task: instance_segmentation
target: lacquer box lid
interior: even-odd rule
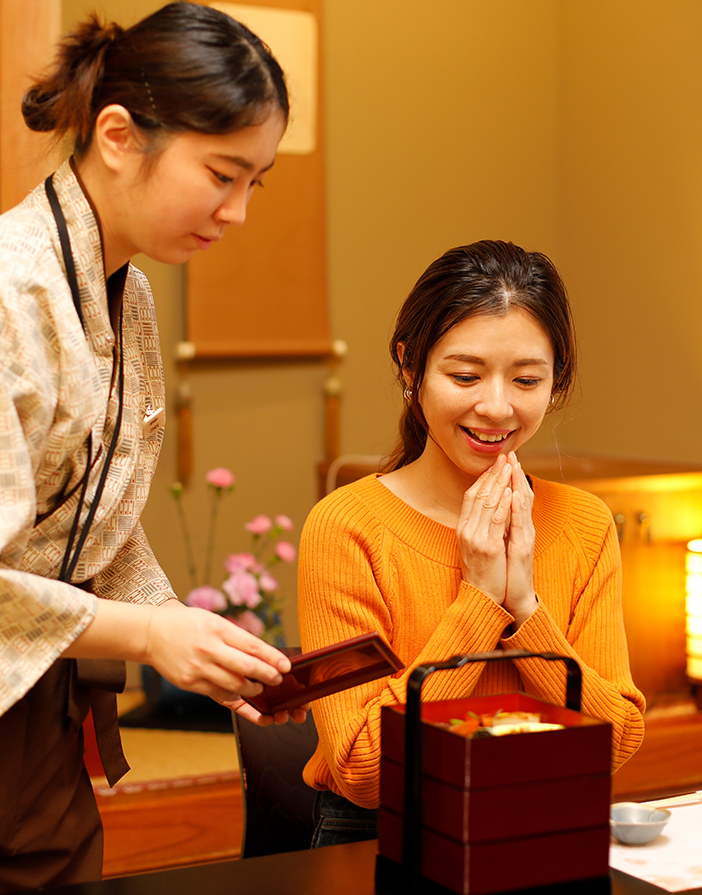
[[[428,775],[459,787],[481,787],[539,779],[564,777],[581,774],[611,773],[611,725],[570,710],[521,693],[422,703],[421,728],[423,767]],[[469,711],[479,715],[501,710],[539,712],[542,721],[564,725],[564,729],[537,733],[473,739],[457,734],[439,725],[466,716]],[[404,764],[405,706],[386,706],[382,708],[381,755]]]

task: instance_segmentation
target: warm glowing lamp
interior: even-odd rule
[[[687,658],[686,665],[687,677],[694,681],[702,683],[702,538],[690,541],[687,545],[686,564],[686,652]]]

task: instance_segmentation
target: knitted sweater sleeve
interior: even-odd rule
[[[442,579],[429,582],[417,572],[414,596],[406,592],[412,585],[412,551],[403,551],[402,544],[386,542],[392,537],[371,511],[353,496],[337,493],[314,508],[305,525],[300,543],[298,613],[302,647],[306,652],[365,632],[378,631],[408,666],[399,673],[315,701],[313,711],[320,738],[319,749],[305,770],[305,781],[318,788],[328,788],[364,807],[377,807],[379,795],[380,717],[382,705],[405,702],[408,676],[417,665],[463,653],[495,649],[507,625],[512,621],[511,615],[478,590],[460,581],[460,569],[447,566]],[[424,687],[423,696],[427,701],[469,696],[483,669],[474,664],[454,672],[434,674]],[[422,623],[412,637],[404,633],[390,603],[391,597],[426,608],[430,590],[445,591],[442,609]],[[390,584],[390,566],[402,562],[406,576],[401,595]]]
[[[610,722],[612,726],[612,754],[613,770],[617,768],[633,755],[643,740],[645,700],[631,679],[621,601],[621,560],[614,524],[609,510],[594,496],[570,489],[574,497],[574,506],[563,533],[569,551],[576,559],[576,582],[569,578],[563,563],[557,560],[563,556],[563,548],[547,550],[539,560],[544,574],[550,579],[554,612],[558,596],[569,603],[567,624],[557,624],[549,605],[543,600],[538,609],[513,635],[502,640],[502,647],[554,652],[573,657],[579,662],[583,675],[582,710],[584,714]],[[526,691],[552,702],[562,703],[565,686],[565,671],[559,663],[522,660],[516,663]]]

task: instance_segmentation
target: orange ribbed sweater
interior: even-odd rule
[[[373,475],[331,493],[313,509],[305,525],[300,544],[298,613],[302,647],[306,652],[365,632],[379,631],[407,666],[401,673],[317,700],[313,708],[320,744],[304,771],[305,782],[318,789],[329,789],[366,808],[377,807],[379,799],[380,711],[383,704],[405,703],[408,676],[415,666],[460,654],[506,648],[556,652],[576,657],[583,671],[583,713],[613,723],[613,769],[634,753],[642,741],[644,700],[631,679],[621,607],[621,560],[611,513],[598,497],[566,485],[532,478],[534,493],[533,518],[536,532],[534,575],[539,607],[513,636],[502,636],[513,617],[482,592],[462,581],[455,531],[427,517],[401,501]],[[554,703],[564,704],[565,671],[561,663],[532,660],[469,665],[457,670],[435,673],[423,686],[424,701],[521,690]]]

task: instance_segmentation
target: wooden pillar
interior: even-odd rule
[[[50,151],[50,137],[28,131],[21,114],[21,98],[34,76],[51,61],[60,32],[61,14],[61,0],[0,0],[0,211],[4,211],[16,204],[56,167],[56,154]]]

